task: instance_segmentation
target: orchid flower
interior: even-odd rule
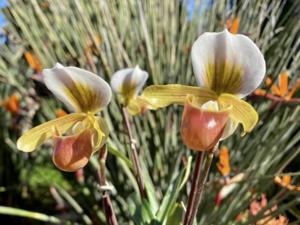
[[[155,85],[147,87],[143,92],[141,97],[150,103],[153,108],[158,108],[165,107],[171,104],[184,104],[184,108],[181,131],[185,144],[192,149],[200,151],[209,149],[221,139],[227,138],[235,131],[239,123],[241,123],[245,133],[251,131],[258,121],[258,115],[256,111],[252,106],[242,99],[255,90],[263,80],[265,73],[265,61],[263,55],[253,41],[247,37],[239,34],[235,35],[225,30],[223,32],[215,33],[208,32],[203,34],[194,43],[191,51],[192,63],[198,87],[175,84],[163,85]]]
[[[54,143],[53,160],[54,164],[60,169],[64,171],[75,171],[85,166],[92,154],[100,148],[105,142],[108,136],[108,129],[104,120],[96,114],[109,104],[111,97],[111,90],[109,85],[100,77],[88,71],[75,67],[65,67],[57,63],[53,69],[43,69],[44,82],[48,89],[74,113],[69,114],[44,123],[29,130],[20,137],[17,142],[17,148],[22,151],[27,152],[33,151],[49,139],[53,138]]]
[[[141,112],[149,105],[142,99],[138,95],[142,89],[146,82],[148,78],[148,73],[140,69],[138,65],[134,68],[130,68],[122,69],[114,73],[111,79],[111,84],[112,90],[118,94],[121,98],[123,105],[128,108],[129,113],[133,115],[137,114]]]

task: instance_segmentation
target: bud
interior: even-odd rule
[[[55,165],[60,169],[67,172],[72,172],[84,167],[88,162],[91,156],[93,151],[92,138],[92,130],[87,130],[75,135],[63,137],[61,136],[54,136],[54,150],[52,159]]]
[[[193,96],[188,96],[184,108],[183,116],[182,117],[181,134],[183,141],[190,149],[198,151],[207,151],[211,149],[219,142],[228,119],[228,110],[223,110],[219,111],[217,103],[213,101],[208,102],[199,107],[193,104]]]

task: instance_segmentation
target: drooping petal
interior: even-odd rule
[[[223,32],[215,33],[206,32],[198,38],[193,45],[191,53],[193,67],[197,82],[201,86],[211,89],[219,94],[224,93],[234,94],[243,97],[254,91],[263,80],[265,73],[265,61],[261,52],[251,39],[244,35],[236,35],[229,33],[226,29]]]
[[[109,129],[104,119],[98,116],[94,116],[93,119],[92,127],[93,129],[93,143],[94,151],[96,151],[100,149],[106,142],[107,139],[109,135]]]
[[[194,104],[192,96],[188,96],[184,108],[182,119],[181,130],[181,134],[183,141],[190,149],[198,151],[207,151],[211,149],[218,143],[223,132],[225,126],[228,119],[230,108],[225,109],[221,111],[215,111],[208,109],[203,109],[199,107]]]
[[[86,114],[82,113],[73,113],[47,122],[40,125],[31,129],[26,132],[18,139],[17,144],[17,148],[22,151],[26,152],[30,152],[34,150],[42,144],[52,136],[53,136],[54,129],[57,129],[59,133],[63,133],[72,128],[75,123],[82,121],[86,118]]]
[[[218,101],[222,107],[225,107],[232,106],[232,111],[231,109],[230,115],[231,119],[235,120],[243,125],[244,132],[249,132],[254,128],[258,121],[259,116],[258,115],[255,109],[248,103],[241,99],[240,99],[236,96],[228,94],[223,94],[219,96]]]
[[[113,90],[114,91],[122,96],[125,101],[125,105],[126,103],[126,106],[130,99],[137,95],[141,90],[145,84],[147,79],[148,79],[148,74],[147,72],[140,69],[138,65],[134,68],[129,68],[120,70],[113,74],[113,75],[111,79],[111,86]]]
[[[142,107],[136,99],[133,99],[129,100],[127,107],[128,112],[132,115],[136,115],[140,113],[142,111]]]
[[[204,103],[210,100],[216,100],[217,98],[216,93],[206,88],[189,86],[176,84],[170,84],[168,85],[153,85],[146,88],[142,93],[141,97],[148,101],[152,106],[154,108],[158,108],[165,107],[171,104],[184,104],[186,100],[187,95],[194,95],[194,101],[199,105]]]
[[[156,110],[157,108],[156,106],[150,103],[150,101],[149,101],[142,96],[136,96],[136,97],[130,100],[127,106],[127,108],[128,112],[132,115],[136,115],[142,113],[150,109],[152,110]]]
[[[45,84],[50,91],[68,107],[71,111],[82,112],[96,112],[100,111],[103,107],[107,106],[110,101],[111,97],[111,91],[110,87],[107,82],[98,76],[86,70],[81,69],[76,67],[64,67],[60,64],[56,64],[55,68],[49,69],[44,69],[43,71]]]
[[[64,137],[62,136],[54,136],[54,149],[52,158],[55,165],[60,169],[64,171],[70,172],[75,171],[79,169],[84,167],[88,162],[93,152],[92,140],[92,136],[93,132],[89,129],[87,129],[78,134],[73,135]]]

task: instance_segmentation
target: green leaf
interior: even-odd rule
[[[172,209],[171,209],[169,214],[166,220],[166,225],[179,225],[181,224],[184,212],[184,210],[183,206],[177,203],[176,203]]]
[[[131,159],[128,159],[124,153],[118,150],[112,146],[110,142],[109,141],[108,147],[108,149],[107,147],[109,153],[117,157],[118,158],[119,158],[125,162],[127,166],[131,169],[133,168],[132,163],[130,160]]]
[[[133,220],[136,225],[146,225],[153,224],[154,221],[156,221],[155,216],[152,210],[152,208],[148,200],[143,200],[141,204],[142,205],[137,205],[137,207],[133,217]]]
[[[181,189],[184,185],[188,179],[191,169],[191,165],[192,159],[191,155],[188,159],[187,164],[185,169],[180,172],[180,174],[175,181],[176,182],[171,182],[169,187],[167,191],[157,214],[158,219],[163,223],[168,216],[170,214],[176,203],[177,198]]]
[[[31,219],[38,220],[45,222],[57,224],[60,224],[61,222],[58,218],[37,212],[30,211],[16,208],[3,206],[0,206],[0,214],[15,216],[31,218]]]

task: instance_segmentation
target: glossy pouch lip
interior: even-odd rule
[[[219,141],[221,137],[227,121],[228,121],[229,115],[230,107],[219,111],[207,110],[197,106],[192,103],[192,96],[188,96],[185,104],[182,118],[181,131],[181,135],[184,143],[191,149],[197,151],[208,151],[214,147]]]
[[[72,172],[84,167],[88,162],[93,152],[93,148],[92,139],[93,132],[90,128],[80,133],[74,135],[66,136],[53,136],[54,144],[54,148],[53,152],[52,159],[55,165],[61,170],[68,172]]]

